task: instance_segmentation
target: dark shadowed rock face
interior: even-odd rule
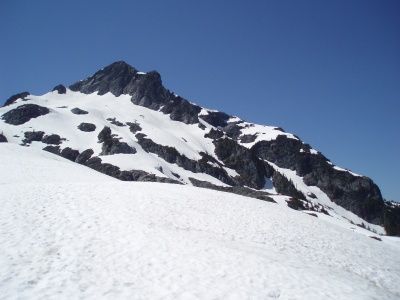
[[[0,133],[0,143],[4,143],[8,142],[7,138],[6,137],[3,133]]]
[[[75,114],[80,115],[88,114],[88,112],[79,108],[75,108],[71,109],[71,112]]]
[[[19,106],[16,108],[9,111],[2,115],[2,118],[6,123],[14,125],[20,125],[25,123],[29,121],[34,118],[48,114],[50,112],[48,108],[47,107],[43,107],[35,104],[26,104]]]
[[[142,130],[141,126],[138,123],[134,122],[135,123],[131,122],[130,122],[125,123],[129,126],[129,130],[134,134],[138,133],[137,132]]]
[[[126,143],[124,142],[120,142],[119,139],[112,136],[110,127],[105,126],[98,135],[98,142],[103,144],[102,147],[102,151],[99,155],[123,154],[133,154],[137,153],[135,148],[130,146]]]
[[[89,123],[84,123],[84,122],[79,125],[78,124],[78,129],[85,132],[91,132],[95,131],[96,127],[95,124]]]
[[[51,134],[49,135],[45,135],[42,140],[43,143],[49,144],[58,145],[62,143],[62,140],[66,140],[65,139],[60,137],[59,135],[55,134]]]
[[[29,131],[24,133],[24,137],[25,137],[23,141],[24,144],[29,144],[34,141],[42,141],[43,135],[44,137],[44,132],[42,131]]]
[[[64,85],[60,84],[60,85],[55,86],[52,91],[57,91],[59,95],[60,94],[66,94],[66,87]]]
[[[7,99],[5,103],[4,102],[4,106],[7,106],[13,103],[17,100],[21,98],[23,99],[30,95],[30,93],[28,92],[21,92],[23,93],[19,93],[14,95]]]
[[[205,115],[202,115],[199,117],[211,125],[215,127],[224,127],[227,125],[227,121],[228,121],[230,117],[228,114],[221,112],[209,112],[209,113]]]
[[[75,161],[76,162],[80,164],[84,164],[86,163],[88,159],[90,159],[94,152],[92,149],[87,149],[78,155]]]
[[[261,160],[250,150],[240,145],[234,140],[227,138],[222,138],[214,141],[215,149],[215,153],[217,156],[226,166],[235,170],[240,174],[240,178],[241,184],[258,189],[263,187],[265,183],[265,178],[270,178],[273,174],[273,169]]]
[[[348,172],[336,170],[322,154],[311,154],[309,145],[303,143],[299,140],[291,139],[284,136],[278,136],[277,140],[269,141],[262,141],[255,144],[252,149],[258,157],[274,163],[280,167],[295,170],[298,175],[303,177],[304,183],[310,186],[318,186],[332,201],[356,214],[371,223],[382,224],[384,203],[378,187],[368,177],[355,176]]]

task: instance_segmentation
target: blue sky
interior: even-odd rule
[[[35,1],[4,0],[0,2],[0,103],[5,101],[10,95],[27,90],[34,94],[43,94],[58,83],[69,84],[85,77],[113,61],[124,60],[143,71],[158,70],[168,88],[200,105],[238,115],[250,121],[279,126],[298,135],[339,165],[371,177],[380,187],[385,198],[400,201],[400,157],[400,1],[337,0],[333,1],[152,1]]]

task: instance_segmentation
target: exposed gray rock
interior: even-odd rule
[[[268,193],[260,191],[258,191],[248,188],[240,186],[232,186],[226,187],[222,186],[218,186],[205,181],[198,180],[194,178],[189,178],[189,179],[194,186],[211,189],[221,191],[237,194],[258,199],[265,201],[276,203],[269,195]]]
[[[90,123],[86,123],[84,122],[79,125],[78,124],[78,129],[85,132],[91,132],[95,131],[96,127],[95,124]]]
[[[218,139],[224,136],[224,132],[220,130],[216,130],[212,128],[211,129],[208,133],[207,132],[204,136],[204,137],[214,139]]]
[[[65,147],[67,148],[62,149],[60,153],[61,156],[65,158],[74,162],[76,162],[75,161],[79,154],[79,151],[77,150],[75,150],[69,147]]]
[[[203,158],[198,161],[192,160],[188,158],[184,155],[179,153],[175,148],[161,145],[157,144],[150,139],[146,138],[144,134],[139,133],[135,135],[138,140],[138,142],[141,146],[146,152],[155,153],[166,161],[170,163],[174,163],[183,168],[191,171],[197,173],[205,173],[210,175],[230,185],[237,185],[237,182],[229,176],[225,170],[221,167],[216,167],[212,164],[216,163],[219,164],[217,161],[210,156],[204,153],[201,153]]]
[[[121,122],[120,123],[117,119],[116,121],[116,118],[107,118],[107,122],[108,121],[112,124],[120,127],[127,126]]]
[[[52,146],[51,145],[44,147],[43,150],[57,155],[60,155],[60,147],[58,146]]]
[[[240,145],[235,141],[229,138],[223,138],[213,141],[215,148],[215,153],[217,156],[226,166],[235,170],[240,174],[240,184],[259,189],[263,187],[265,183],[265,178],[270,178],[273,174],[273,169],[261,160],[250,150]]]
[[[124,154],[133,154],[137,153],[135,148],[130,146],[126,143],[124,142],[120,142],[119,139],[115,138],[111,135],[111,131],[110,127],[105,126],[102,131],[98,134],[98,142],[103,144],[102,147],[102,151],[100,155]]]
[[[125,123],[129,126],[130,131],[134,134],[138,133],[137,132],[142,130],[141,126],[137,123],[136,122],[132,123],[133,122],[129,122]]]
[[[241,136],[240,137],[240,141],[243,143],[251,143],[255,141],[257,137],[257,135],[255,134],[246,134]]]
[[[84,164],[86,163],[88,159],[90,159],[94,152],[92,149],[87,149],[80,153],[74,161],[80,164]]]
[[[88,114],[88,112],[79,108],[75,107],[76,108],[71,109],[71,112],[75,114],[80,115]]]
[[[55,86],[52,91],[57,91],[59,95],[60,94],[66,94],[66,87],[64,85],[60,84],[56,86]]]
[[[47,107],[43,107],[35,104],[23,104],[25,105],[21,105],[16,108],[12,109],[4,114],[3,113],[2,118],[6,123],[14,125],[20,125],[25,123],[29,121],[33,118],[36,118],[47,114],[50,112],[48,108]]]
[[[227,126],[227,121],[232,117],[227,114],[222,112],[209,112],[209,113],[205,115],[202,115],[199,117],[211,125],[215,127],[223,127]]]
[[[305,200],[306,198],[304,194],[298,190],[296,188],[292,181],[288,179],[284,176],[278,172],[275,171],[272,180],[276,191],[281,194],[286,195],[299,199]]]
[[[24,137],[25,137],[23,141],[21,141],[25,144],[29,144],[33,141],[42,141],[44,134],[44,132],[42,131],[29,131],[24,133]]]
[[[332,201],[345,208],[371,223],[382,224],[384,204],[379,188],[373,183],[371,179],[364,177],[355,176],[348,172],[336,170],[322,154],[311,154],[309,145],[303,143],[299,140],[292,139],[285,136],[278,136],[277,140],[257,142],[252,148],[257,156],[272,162],[281,167],[295,170],[298,175],[303,177],[304,183],[310,186],[318,186]]]
[[[12,96],[6,100],[3,106],[7,106],[13,103],[17,100],[22,98],[23,99],[24,99],[31,94],[28,92],[21,92],[23,93],[19,93]]]
[[[55,134],[51,134],[49,135],[45,135],[42,140],[43,143],[57,145],[61,144],[64,139],[59,136],[60,135]]]
[[[0,143],[4,143],[8,142],[7,138],[6,137],[3,133],[0,133]]]

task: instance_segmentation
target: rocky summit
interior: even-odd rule
[[[13,143],[45,150],[123,181],[154,181],[175,184],[191,185],[248,196],[266,201],[277,202],[280,198],[292,209],[321,212],[333,218],[338,218],[377,232],[383,227],[388,235],[400,235],[400,207],[394,203],[385,202],[378,187],[371,179],[335,165],[321,153],[299,139],[296,135],[289,133],[278,127],[255,124],[225,113],[201,107],[175,94],[163,86],[160,74],[156,71],[141,72],[123,61],[118,61],[69,86],[59,85],[44,95],[35,95],[25,92],[10,97],[0,111],[0,142]]]

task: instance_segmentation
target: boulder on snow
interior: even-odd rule
[[[0,133],[0,143],[4,143],[8,142],[8,141],[4,134],[2,133]]]
[[[24,135],[25,137],[23,141],[24,144],[29,144],[33,141],[42,141],[43,135],[44,137],[44,132],[42,131],[27,131],[29,132],[25,132]]]
[[[95,124],[89,123],[83,123],[85,122],[81,123],[78,127],[79,130],[86,132],[91,132],[95,131],[96,128]]]
[[[79,108],[75,107],[76,108],[71,109],[71,112],[75,114],[80,115],[88,114],[88,112]]]

